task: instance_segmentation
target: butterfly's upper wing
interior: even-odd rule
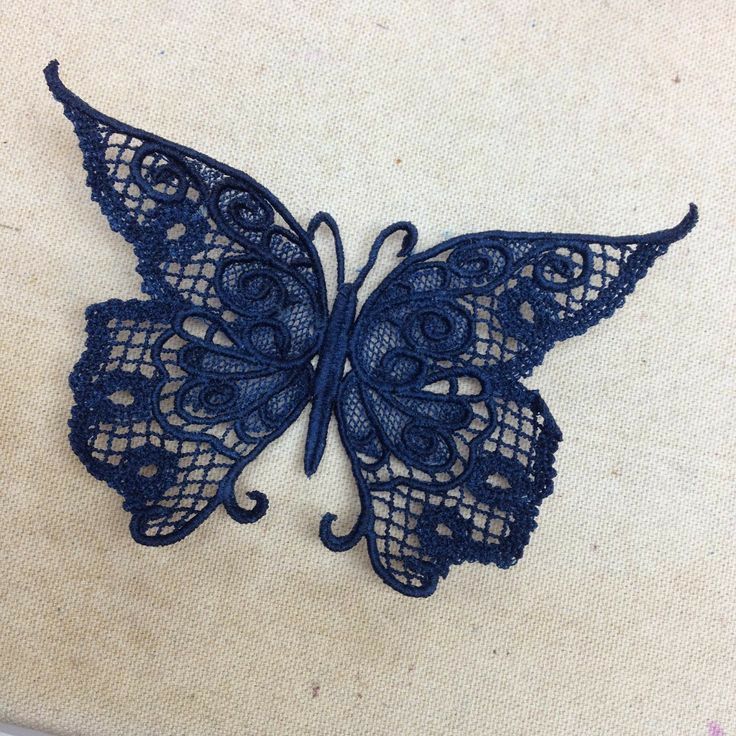
[[[311,238],[270,192],[246,175],[198,153],[126,125],[97,112],[61,85],[54,61],[46,68],[47,82],[78,134],[92,194],[113,228],[133,244],[148,301],[113,301],[89,307],[87,349],[71,377],[76,403],[71,422],[72,447],[91,472],[120,492],[133,516],[130,529],[138,542],[161,545],[180,539],[200,523],[221,501],[239,521],[255,520],[266,510],[265,496],[251,493],[256,505],[248,511],[237,506],[232,485],[242,467],[294,420],[311,395],[312,373],[310,362],[322,342],[327,313],[324,277]]]
[[[596,236],[489,232],[456,238],[404,261],[367,300],[355,325],[348,350],[352,369],[342,381],[337,410],[341,437],[350,457],[361,493],[362,511],[355,529],[343,539],[333,534],[330,514],[323,521],[322,538],[329,547],[343,550],[365,535],[374,569],[389,585],[409,595],[429,595],[452,564],[473,560],[507,567],[519,559],[534,527],[539,502],[552,491],[553,457],[561,436],[541,397],[520,383],[556,341],[581,333],[618,307],[656,258],[695,224],[695,207],[677,228],[646,236],[613,238]]]

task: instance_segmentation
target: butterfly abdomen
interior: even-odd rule
[[[304,461],[305,471],[309,477],[316,471],[324,452],[328,428],[343,371],[348,348],[348,340],[350,327],[355,317],[357,301],[357,289],[355,284],[342,284],[337,293],[327,328],[315,379],[313,404],[310,416]]]

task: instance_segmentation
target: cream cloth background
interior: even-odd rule
[[[2,106],[0,113],[0,241],[2,245],[2,472],[0,527],[0,719],[76,736],[226,734],[493,734],[534,735],[736,734],[736,590],[734,526],[734,231],[736,17],[733,2],[319,2],[50,2],[9,0],[0,11]],[[541,391],[566,436],[557,457],[556,493],[542,505],[540,525],[521,563],[509,572],[473,564],[455,568],[430,600],[407,600],[374,576],[363,545],[339,556],[326,550],[316,537],[320,516],[333,510],[347,529],[358,509],[355,487],[333,426],[323,466],[310,482],[301,474],[306,415],[247,470],[243,481],[268,493],[272,507],[260,524],[240,527],[219,511],[188,539],[170,548],[148,549],[131,543],[119,497],[85,472],[68,447],[66,424],[72,398],[66,379],[84,344],[84,307],[91,302],[139,295],[132,249],[111,230],[88,195],[74,132],[45,87],[41,68],[56,56],[69,87],[104,112],[240,167],[270,187],[304,224],[317,209],[328,209],[342,226],[350,270],[362,265],[376,231],[398,218],[414,220],[423,249],[452,234],[495,228],[629,234],[673,226],[695,200],[702,210],[699,227],[655,266],[622,311],[586,335],[557,347],[527,383]],[[324,246],[327,274],[332,279],[331,245]]]

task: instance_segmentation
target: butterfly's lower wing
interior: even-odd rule
[[[322,522],[322,540],[333,549],[344,549],[365,536],[375,570],[391,586],[409,595],[429,595],[452,564],[473,560],[507,567],[519,559],[533,529],[539,503],[552,489],[554,454],[561,436],[541,397],[519,383],[555,342],[582,332],[616,309],[659,254],[694,225],[695,209],[677,228],[652,235],[617,238],[493,232],[457,238],[420,255],[407,258],[370,297],[357,320],[350,343],[351,371],[343,381],[337,407],[340,432],[361,491],[362,513],[353,531],[343,539],[333,534],[330,515]]]
[[[263,494],[251,491],[249,505],[243,508],[235,498],[233,485],[243,467],[296,418],[308,400],[312,377],[310,367],[272,373],[266,379],[249,373],[249,366],[236,352],[224,357],[219,343],[227,339],[217,333],[193,335],[194,325],[182,324],[180,314],[160,302],[112,301],[90,307],[87,312],[88,346],[70,378],[76,402],[70,422],[72,448],[91,473],[122,494],[125,509],[131,513],[131,534],[140,544],[159,545],[178,541],[199,525],[221,502],[236,521],[254,522],[266,512],[267,500]],[[208,370],[192,371],[192,361]],[[205,323],[204,317],[187,319]],[[224,407],[223,396],[230,402]]]
[[[494,392],[474,370],[454,378],[456,383],[445,397],[394,394],[390,397],[362,384],[354,371],[346,375],[338,401],[338,425],[359,487],[362,510],[356,527],[345,537],[337,537],[330,528],[334,517],[326,516],[321,529],[322,540],[333,550],[347,549],[364,535],[375,572],[387,583],[406,595],[425,596],[433,592],[439,579],[447,575],[451,564],[474,561],[508,567],[520,557],[535,525],[538,504],[552,489],[553,457],[561,435],[540,396],[516,383]],[[466,395],[457,393],[465,381],[477,384],[477,393]],[[423,404],[431,413],[417,422],[417,404]]]
[[[149,302],[109,302],[88,308],[88,349],[71,377],[76,403],[71,423],[73,448],[94,475],[105,480],[125,497],[125,507],[133,513],[132,534],[140,543],[159,544],[183,538],[221,501],[236,520],[251,521],[265,510],[265,498],[257,494],[252,510],[239,509],[232,493],[233,483],[242,468],[297,417],[312,389],[311,360],[321,345],[326,319],[326,298],[322,269],[310,237],[270,192],[246,175],[201,154],[97,113],[62,85],[54,62],[45,70],[49,85],[77,132],[92,193],[112,227],[133,244]],[[128,405],[109,399],[116,394],[133,403]]]

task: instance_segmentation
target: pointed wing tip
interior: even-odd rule
[[[690,203],[688,211],[684,217],[678,224],[671,228],[638,236],[610,238],[604,239],[608,242],[615,241],[619,243],[629,242],[642,246],[647,246],[652,247],[661,254],[672,244],[682,239],[692,231],[699,219],[699,212],[696,204]]]
[[[65,105],[72,104],[79,99],[64,85],[59,76],[59,63],[57,59],[52,59],[43,70],[47,85],[52,94],[55,99]]]
[[[675,226],[671,229],[665,230],[660,233],[655,233],[651,238],[652,241],[658,241],[670,244],[675,242],[683,238],[694,228],[698,221],[699,217],[699,213],[697,205],[691,202],[687,213],[683,219]]]
[[[47,79],[51,76],[58,77],[58,73],[59,61],[56,59],[51,59],[48,63],[44,69],[44,73]]]
[[[688,212],[678,225],[677,225],[669,231],[672,237],[672,242],[680,239],[689,233],[694,228],[698,221],[699,217],[699,213],[697,205],[691,201]]]
[[[59,73],[59,61],[53,58],[46,66],[43,71],[48,87],[56,97],[56,92],[59,87],[63,86],[60,80]]]
[[[699,217],[699,211],[697,205],[692,202],[689,205],[689,210],[687,215],[683,219],[678,228],[684,227],[686,233],[693,229],[693,227],[697,224]]]

